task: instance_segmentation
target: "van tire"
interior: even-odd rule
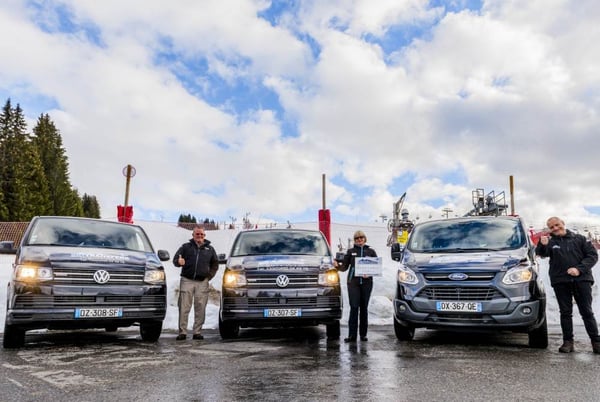
[[[413,339],[414,337],[415,332],[415,328],[410,326],[405,326],[401,324],[395,319],[394,320],[394,331],[396,336],[398,340],[403,341],[409,341]]]
[[[140,323],[140,334],[143,341],[148,342],[156,342],[159,338],[161,334],[162,330],[162,321],[144,321]]]
[[[339,339],[341,331],[340,330],[340,322],[341,321],[337,320],[332,323],[330,323],[326,325],[326,329],[327,339],[330,340]]]
[[[528,343],[529,347],[533,348],[544,349],[548,347],[548,336],[547,321],[545,317],[541,325],[532,331],[528,332]]]
[[[8,349],[12,349],[19,348],[24,346],[25,340],[25,330],[13,325],[9,325],[5,322],[3,338],[3,347]]]
[[[229,321],[225,322],[219,318],[219,332],[222,339],[232,339],[236,338],[239,334],[239,325],[234,322]]]

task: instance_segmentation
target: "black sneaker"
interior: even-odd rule
[[[354,336],[350,336],[344,339],[345,344],[346,343],[351,343],[356,342],[356,337]]]
[[[177,341],[185,340],[186,338],[186,334],[179,334],[176,338]]]
[[[204,339],[203,335],[199,334],[194,334],[193,337],[194,340],[202,340]]]
[[[561,346],[559,348],[559,352],[562,353],[570,353],[574,351],[574,343],[573,341],[565,340]]]
[[[368,337],[364,336],[359,338],[361,339],[360,340],[363,342],[364,342],[368,341]]]
[[[598,354],[600,354],[600,342],[592,342],[592,347],[593,353]]]

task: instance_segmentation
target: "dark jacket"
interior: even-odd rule
[[[363,278],[363,277],[354,277],[355,261],[355,257],[377,257],[376,251],[368,246],[369,245],[358,246],[355,244],[352,248],[348,249],[341,263],[338,268],[339,271],[345,271],[349,269],[348,278],[349,283],[354,280],[358,281],[364,279],[372,280],[372,277]]]
[[[184,258],[185,263],[181,270],[181,276],[189,279],[196,280],[212,279],[215,275],[218,269],[219,264],[218,257],[215,250],[210,244],[210,240],[205,240],[201,247],[191,238],[190,241],[182,245],[175,254],[173,259],[173,263],[176,267],[180,267],[178,260],[180,255]]]
[[[542,257],[549,257],[549,273],[551,284],[563,283],[573,281],[587,281],[594,282],[592,268],[598,260],[598,252],[588,239],[582,235],[568,230],[564,236],[557,236],[551,235],[548,245],[544,246],[539,241],[536,247],[536,254]],[[576,277],[566,274],[569,267],[575,267],[580,271],[580,275]]]

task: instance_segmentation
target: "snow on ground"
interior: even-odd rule
[[[369,307],[369,325],[389,325],[393,323],[393,312],[392,301],[395,291],[396,262],[390,259],[390,250],[386,245],[389,233],[383,224],[346,225],[332,223],[332,251],[335,253],[340,242],[346,247],[355,230],[363,230],[368,238],[367,243],[376,250],[379,256],[383,257],[384,275],[375,279],[374,288]],[[135,223],[143,227],[149,236],[155,249],[165,249],[173,256],[181,244],[191,239],[191,231],[180,228],[173,223],[151,222],[140,221]],[[164,329],[176,330],[178,326],[177,293],[179,285],[179,268],[174,267],[169,260],[165,265],[168,284],[168,302],[167,315],[163,325]],[[549,324],[559,324],[559,317],[556,300],[549,284],[547,259],[540,259],[540,270],[548,295],[547,312]],[[235,236],[239,230],[229,230],[207,231],[207,238],[219,253],[228,253]],[[7,285],[12,271],[13,255],[0,254],[0,301],[5,301]],[[218,317],[219,305],[210,303],[206,310],[206,319],[204,327],[214,329],[218,327]],[[344,307],[342,322],[347,323],[349,309],[346,286],[343,286]],[[222,281],[223,267],[221,264],[218,274],[210,283],[214,288],[220,290]],[[600,299],[597,283],[594,287],[594,311],[600,315]],[[318,228],[317,223],[294,224],[294,228],[314,229]],[[575,310],[574,325],[583,325],[579,316]],[[5,320],[5,310],[3,307],[0,311],[0,324]],[[341,273],[341,280],[345,285],[346,273]],[[600,268],[594,268],[594,273],[598,278]],[[193,320],[193,311],[189,321],[190,328]]]

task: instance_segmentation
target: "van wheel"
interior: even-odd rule
[[[547,321],[545,317],[542,323],[538,328],[528,332],[528,341],[529,347],[534,348],[544,349],[548,347],[548,336]]]
[[[25,330],[15,326],[6,324],[5,321],[3,340],[3,348],[19,348],[24,346],[25,336]]]
[[[162,328],[162,321],[144,321],[140,323],[140,334],[143,341],[148,342],[156,342],[159,338],[161,334]]]
[[[401,324],[395,319],[394,320],[394,331],[396,336],[398,340],[405,341],[409,341],[413,339],[414,337],[415,332],[415,328],[413,327],[408,326],[404,326]]]
[[[231,339],[236,338],[239,334],[239,325],[233,322],[225,322],[220,319],[222,318],[219,318],[219,332],[222,339]]]
[[[326,325],[326,329],[327,339],[331,340],[338,339],[339,339],[340,335],[340,322],[341,321],[337,320],[332,323]]]

